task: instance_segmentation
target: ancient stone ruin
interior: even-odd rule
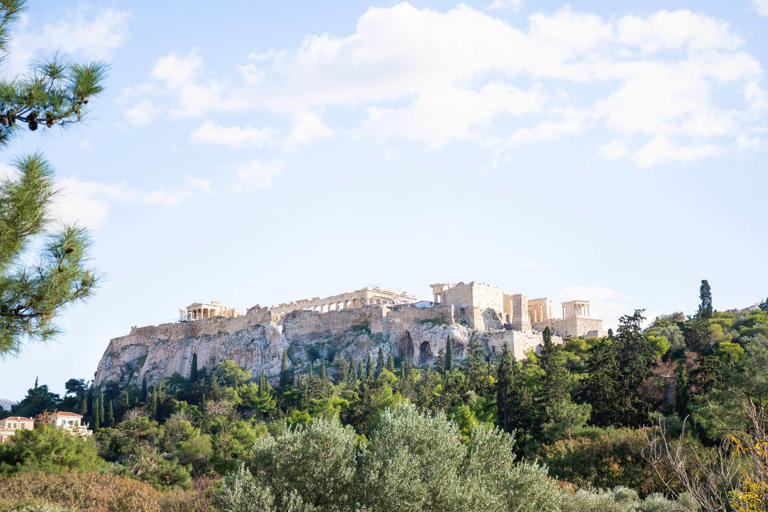
[[[506,294],[501,288],[483,283],[439,283],[431,285],[433,301],[421,300],[416,296],[380,287],[370,287],[329,297],[306,299],[265,307],[256,305],[243,314],[219,302],[195,303],[181,310],[181,321],[145,327],[133,327],[128,335],[112,339],[97,368],[95,379],[97,385],[109,381],[138,385],[144,380],[155,382],[177,373],[184,376],[190,374],[193,354],[197,354],[199,367],[211,369],[222,360],[230,359],[257,374],[263,370],[269,378],[279,375],[283,352],[288,352],[290,367],[298,373],[320,358],[332,363],[338,356],[359,361],[380,350],[397,358],[410,360],[416,366],[430,365],[450,341],[456,359],[464,358],[470,338],[476,335],[490,354],[499,354],[505,345],[519,360],[541,345],[543,328],[550,326],[557,344],[567,336],[602,336],[602,320],[590,318],[589,301],[579,300],[562,303],[562,317],[553,317],[552,301],[545,298],[529,300],[524,294]]]

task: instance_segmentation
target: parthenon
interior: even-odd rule
[[[390,289],[378,287],[366,287],[358,290],[323,298],[304,299],[268,307],[272,313],[283,314],[299,310],[307,310],[321,312],[337,311],[371,305],[402,305],[417,302],[419,298],[404,292],[398,292]]]

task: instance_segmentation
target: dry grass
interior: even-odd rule
[[[146,483],[132,479],[104,473],[84,473],[72,472],[62,474],[30,473],[22,473],[9,477],[0,477],[0,511],[6,506],[32,500],[41,500],[47,503],[81,512],[205,512],[213,510],[211,505],[210,490],[213,482],[208,479],[200,479],[192,490],[175,489],[163,493]]]

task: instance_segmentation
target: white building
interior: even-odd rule
[[[50,415],[49,424],[58,430],[63,430],[82,437],[87,437],[92,435],[92,431],[88,430],[87,426],[81,424],[82,419],[82,415],[70,412],[56,412]]]
[[[0,444],[4,443],[14,435],[17,430],[32,430],[34,427],[34,420],[31,418],[13,416],[0,420]]]

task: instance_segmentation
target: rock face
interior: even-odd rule
[[[256,375],[263,371],[267,377],[279,376],[283,351],[288,353],[289,367],[301,373],[311,362],[321,358],[331,361],[341,356],[357,361],[366,360],[369,354],[375,357],[380,349],[387,355],[408,359],[416,366],[431,364],[450,338],[453,345],[454,357],[462,360],[473,332],[467,321],[467,310],[450,304],[424,308],[405,306],[392,307],[376,305],[352,309],[322,313],[315,311],[296,311],[283,315],[276,315],[270,309],[255,307],[243,316],[235,318],[216,318],[132,328],[130,334],[111,340],[97,368],[95,384],[99,385],[112,381],[125,385],[140,385],[145,378],[150,385],[177,373],[186,377],[190,373],[193,355],[197,354],[198,368],[213,369],[219,362],[229,359]],[[498,353],[506,344],[518,358],[541,343],[541,336],[535,333],[506,330],[492,330],[476,334],[489,352]]]

